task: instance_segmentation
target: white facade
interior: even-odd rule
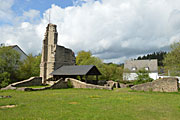
[[[123,80],[136,80],[138,76],[137,73],[123,73]],[[149,73],[149,77],[153,79],[154,80],[158,79],[158,73],[156,72],[152,73]]]
[[[149,77],[155,80],[159,79],[158,78],[158,72],[153,72],[155,73],[149,73]]]

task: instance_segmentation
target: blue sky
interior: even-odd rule
[[[52,4],[55,4],[63,8],[67,7],[68,6],[73,6],[73,0],[15,0],[14,3],[13,7],[12,8],[18,15],[22,15],[23,11],[29,11],[31,9],[35,9],[40,11],[40,12],[42,16],[42,13],[46,10],[51,7]]]
[[[42,17],[42,15],[45,11],[46,10],[49,8],[51,8],[51,5],[54,4],[60,6],[61,8],[65,8],[69,6],[73,6],[74,4],[77,0],[13,0],[12,10],[13,10],[15,16],[23,16],[21,15],[25,12],[23,11],[28,11],[32,9],[34,9],[40,11],[40,17]],[[0,25],[7,24],[12,24],[12,22],[10,21],[0,21]],[[6,0],[2,0],[4,1]],[[39,17],[38,19],[40,19]]]
[[[56,24],[58,32],[58,44],[72,49],[76,54],[82,50],[91,51],[96,56],[107,62],[121,63],[128,59],[135,58],[138,56],[159,51],[169,51],[170,46],[171,44],[180,40],[180,0],[109,0],[0,0],[0,43],[3,43],[7,45],[19,45],[27,54],[32,53],[35,55],[41,53],[43,39],[46,27],[49,22],[49,11],[51,11],[51,23]]]

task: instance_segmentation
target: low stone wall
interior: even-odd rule
[[[61,80],[54,81],[53,85],[47,87],[35,88],[31,88],[27,86],[25,87],[23,86],[19,87],[21,86],[17,86],[20,84],[16,84],[14,83],[10,85],[5,88],[0,89],[3,90],[8,90],[9,89],[23,91],[36,91],[50,89],[59,89],[68,88],[67,81],[66,83],[63,79],[59,79]],[[39,86],[38,84],[37,86]],[[32,87],[32,84],[31,85]]]
[[[78,80],[70,78],[68,78],[64,81],[68,81],[69,80],[75,89],[76,88],[84,88],[97,89],[105,89],[112,90],[113,88],[109,86],[102,86],[90,84],[88,84],[84,82],[82,82]]]
[[[42,84],[42,78],[40,77],[32,77],[30,78],[29,79],[18,82],[13,83],[4,88],[1,88],[1,90],[5,90],[12,89],[12,90],[21,89],[16,87],[20,87],[35,86],[41,86]]]
[[[111,80],[109,81],[105,81],[107,82],[106,86],[109,86],[115,88],[119,88],[120,86],[118,82],[115,82]]]
[[[59,89],[68,88],[67,82],[62,79],[57,81],[51,86],[50,85],[50,89]]]
[[[152,91],[167,92],[178,92],[179,87],[178,80],[177,78],[162,78],[164,79],[155,80],[152,82],[150,82],[142,84],[136,85],[130,88],[133,90],[142,91]]]
[[[82,82],[78,80],[70,78],[66,79],[65,81],[62,79],[56,81],[52,81],[51,83],[52,85],[47,87],[35,88],[31,88],[28,86],[40,86],[42,85],[41,78],[42,77],[33,77],[27,80],[22,81],[11,84],[6,87],[1,89],[2,90],[12,89],[12,90],[29,91],[36,91],[50,89],[59,89],[68,88],[68,79],[71,82],[74,88],[82,88],[99,89],[105,89],[112,90],[113,88],[113,86],[102,86],[90,84],[88,84],[84,82]]]
[[[119,83],[121,89],[122,88],[129,88],[135,85],[132,84],[129,84]]]
[[[11,84],[12,87],[20,87],[33,86],[38,86],[42,85],[42,78],[40,77],[33,77],[29,78],[29,79],[18,82]]]

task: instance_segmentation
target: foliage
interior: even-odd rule
[[[78,52],[78,55],[76,57],[76,64],[79,65],[86,65],[88,63],[89,59],[93,58],[92,57],[92,54],[89,50],[88,52],[84,51],[82,51]]]
[[[14,91],[12,90],[4,91],[0,91],[0,95],[7,96],[12,96],[12,98],[8,98],[0,99],[0,106],[13,104],[18,106],[13,108],[0,109],[0,116],[1,120],[23,120],[21,119],[34,120],[38,119],[41,120],[50,120],[54,119],[61,120],[165,120],[163,119],[170,120],[178,120],[180,117],[180,107],[179,103],[180,97],[179,93],[170,93],[148,92],[131,92],[130,89],[126,89],[120,88],[122,89],[116,89],[112,91],[106,90],[77,89],[64,89],[50,90],[31,92]],[[72,102],[77,104],[71,104]]]
[[[11,83],[17,81],[18,76],[18,72],[19,66],[21,62],[20,61],[20,56],[18,52],[14,50],[10,47],[0,47],[0,79],[1,87],[4,86],[5,86],[9,83]]]
[[[153,59],[157,59],[158,61],[158,66],[163,66],[163,64],[164,56],[168,53],[166,52],[161,51],[159,52],[153,52],[155,53],[145,55],[141,57],[140,55],[137,59],[138,60],[142,60]]]
[[[153,79],[149,77],[149,71],[148,71],[144,69],[140,70],[137,72],[138,77],[137,75],[137,80],[136,80],[132,83],[134,84],[137,85],[135,84],[140,84],[148,82],[152,82],[153,80]]]
[[[41,55],[35,56],[34,56],[31,54],[29,54],[26,60],[24,60],[20,67],[19,72],[20,70],[20,76],[19,78],[20,80],[27,79],[33,76],[39,76],[40,72],[40,65],[41,59]]]
[[[68,80],[67,83],[68,88],[73,88],[73,86],[70,80]]]
[[[33,76],[39,76],[40,70],[39,65],[40,67],[40,63],[41,55],[35,56],[34,57],[31,53],[24,61],[20,61],[20,54],[16,51],[11,48],[13,47],[0,47],[0,87],[4,87],[11,83],[26,79]]]
[[[99,78],[101,80],[111,80],[118,81],[122,79],[123,68],[120,66],[112,63],[108,64],[103,63],[103,61],[99,58],[91,55],[93,54],[89,51],[88,52],[84,51],[80,51],[76,57],[76,64],[79,65],[94,65],[99,69],[102,74]],[[95,79],[95,77],[93,76],[89,76],[88,79]]]
[[[122,75],[123,71],[123,68],[118,66],[115,64],[108,64],[110,65],[104,64],[103,69],[103,75],[105,76],[103,76],[105,80],[109,80],[118,81],[122,80],[122,79],[123,75],[122,77],[123,73]]]
[[[4,72],[0,74],[0,88],[7,86],[11,81],[10,80],[10,73],[6,72]]]
[[[171,45],[171,51],[166,55],[164,60],[163,63],[165,64],[165,68],[168,69],[171,76],[180,76],[180,42],[178,42]]]

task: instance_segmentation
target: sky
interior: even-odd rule
[[[41,53],[43,40],[46,27],[49,22],[49,12],[50,14],[50,23],[57,24],[58,36],[58,44],[72,49],[77,54],[80,50],[91,51],[93,55],[99,57],[105,61],[103,62],[123,63],[125,60],[135,58],[138,56],[160,51],[170,51],[170,45],[180,40],[180,0],[0,0],[0,43],[4,43],[6,45],[19,45],[27,54],[32,53],[35,55]]]

